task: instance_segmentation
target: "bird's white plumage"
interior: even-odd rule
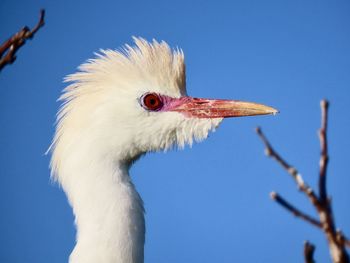
[[[143,263],[143,252],[145,228],[143,204],[130,179],[128,172],[130,165],[141,155],[150,151],[165,150],[173,146],[182,147],[186,144],[192,144],[193,140],[204,140],[210,131],[215,129],[222,119],[220,118],[208,119],[189,118],[177,112],[150,112],[140,106],[140,97],[147,92],[154,92],[176,98],[186,95],[185,67],[183,51],[170,49],[165,42],[155,42],[149,43],[143,39],[135,38],[136,47],[127,46],[121,51],[102,51],[97,57],[80,66],[79,72],[67,77],[67,81],[72,82],[64,91],[61,97],[63,104],[59,112],[56,131],[51,148],[52,153],[51,166],[53,178],[59,182],[67,195],[74,212],[77,229],[77,243],[70,257],[70,262],[75,263],[101,262],[136,263]]]

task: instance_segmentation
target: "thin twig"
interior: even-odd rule
[[[270,195],[271,198],[294,215],[295,216],[302,219],[319,228],[322,228],[322,224],[316,219],[312,217],[301,211],[287,201],[277,193],[275,192],[271,192]]]
[[[328,111],[329,105],[328,101],[322,99],[321,104],[321,110],[322,114],[321,121],[321,127],[319,131],[319,135],[321,150],[320,165],[319,192],[319,197],[321,202],[327,202],[326,176],[328,161],[329,161],[328,150],[327,134],[328,118]]]
[[[266,137],[263,133],[260,127],[257,127],[256,130],[257,133],[263,142],[265,146],[265,152],[267,156],[272,158],[278,162],[292,177],[295,181],[299,189],[307,195],[312,203],[316,206],[318,202],[318,198],[312,189],[312,188],[307,185],[304,181],[301,175],[296,168],[290,165],[275,151]]]
[[[44,26],[45,23],[44,19],[45,15],[45,10],[43,9],[41,10],[40,11],[40,17],[38,22],[35,27],[31,30],[26,26],[22,28],[19,32],[16,33],[2,44],[0,47],[0,71],[7,65],[12,64],[16,59],[16,53],[20,47],[24,45],[27,39],[29,39],[33,38],[35,34],[40,28]]]
[[[315,249],[315,246],[308,241],[305,241],[304,246],[304,255],[305,263],[315,263],[314,257],[313,257]]]
[[[326,180],[327,168],[329,159],[328,154],[327,129],[328,123],[328,113],[329,103],[324,99],[321,103],[322,118],[321,121],[321,127],[319,132],[319,136],[321,148],[319,182],[319,198],[315,193],[312,188],[306,184],[296,169],[288,164],[272,147],[270,143],[259,127],[255,130],[265,145],[265,151],[267,155],[277,161],[295,180],[300,190],[308,196],[309,200],[313,205],[317,211],[319,216],[319,221],[302,212],[289,203],[276,193],[272,193],[271,196],[280,205],[298,217],[322,229],[327,239],[329,246],[331,256],[334,263],[349,263],[350,260],[345,247],[350,247],[350,242],[340,230],[336,230],[335,222],[332,209],[331,198],[328,196],[326,186]]]

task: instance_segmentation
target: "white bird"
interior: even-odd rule
[[[50,149],[52,153],[51,164],[52,178],[60,183],[73,209],[77,229],[76,244],[69,258],[70,263],[142,263],[144,259],[145,225],[143,203],[133,184],[129,175],[129,168],[140,156],[148,152],[165,150],[175,146],[182,148],[187,144],[191,145],[193,140],[200,141],[206,138],[209,131],[214,130],[225,117],[232,117],[271,114],[277,113],[275,109],[259,104],[229,100],[215,100],[187,97],[185,72],[184,55],[181,50],[173,50],[164,42],[154,41],[150,43],[140,38],[134,38],[135,48],[127,45],[120,51],[103,50],[94,58],[79,67],[79,72],[68,76],[65,80],[72,83],[64,90],[60,99],[63,103],[58,113],[56,131]]]

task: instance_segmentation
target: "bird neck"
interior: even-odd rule
[[[115,159],[110,159],[105,156],[100,158],[96,156],[91,159],[91,151],[89,154],[80,152],[77,157],[73,155],[69,157],[74,162],[74,167],[70,166],[70,171],[75,173],[65,178],[68,180],[62,180],[62,184],[67,194],[74,211],[77,228],[77,243],[70,257],[70,263],[108,262],[112,263],[143,263],[144,244],[145,232],[143,203],[134,186],[129,175],[129,164]],[[89,159],[83,157],[89,156]]]

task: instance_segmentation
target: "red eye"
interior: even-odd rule
[[[153,111],[159,110],[163,105],[163,104],[160,98],[157,94],[153,93],[151,93],[144,95],[142,98],[142,105],[147,109]]]

